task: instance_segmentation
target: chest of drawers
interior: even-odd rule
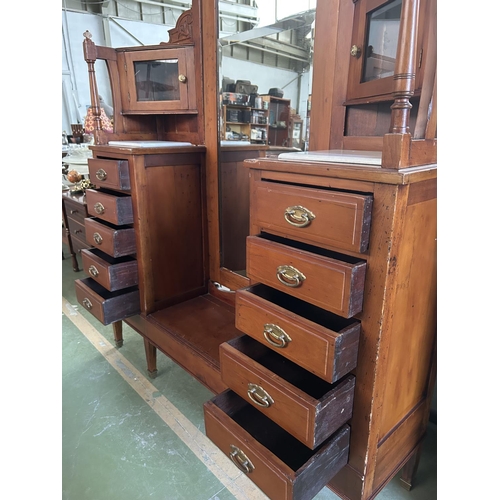
[[[230,389],[205,404],[206,434],[272,499],[310,499],[326,484],[344,499],[371,500],[405,463],[414,464],[426,427],[434,378],[436,283],[436,170],[434,166],[395,171],[352,165],[287,162],[275,158],[246,161],[250,174],[250,235],[247,239],[247,271],[252,286],[236,291],[236,326],[245,336],[221,345],[221,374]],[[286,488],[278,490],[279,480],[258,472],[269,467],[285,470],[287,466],[275,465],[275,455],[265,455],[281,441],[307,447],[309,460],[319,460],[321,464],[315,473],[303,462],[300,469],[314,477],[305,489],[295,469]],[[331,453],[329,461],[321,462],[322,452],[338,439],[349,455]],[[246,419],[255,419],[255,410],[260,414],[258,428],[248,428]],[[272,432],[277,441],[267,442],[260,436]]]
[[[62,193],[62,206],[63,228],[63,240],[68,246],[71,255],[73,267],[75,272],[80,270],[76,256],[84,249],[89,247],[86,238],[84,219],[88,216],[86,198],[84,193],[75,193],[69,190]]]

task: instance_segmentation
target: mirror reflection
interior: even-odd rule
[[[302,0],[283,2],[277,0],[273,2],[258,2],[257,17],[236,20],[220,14],[219,22],[219,88],[220,92],[219,121],[219,172],[221,268],[245,277],[246,257],[246,238],[249,232],[249,208],[248,173],[243,164],[243,160],[263,156],[276,156],[285,150],[308,150],[314,38],[315,1]]]

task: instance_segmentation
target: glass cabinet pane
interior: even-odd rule
[[[137,101],[171,101],[180,99],[179,74],[179,68],[178,59],[166,59],[162,60],[156,60],[134,61],[134,74],[136,86]]]
[[[400,24],[402,0],[394,0],[374,10],[367,15],[367,39],[364,60],[363,82],[384,78],[394,74]]]

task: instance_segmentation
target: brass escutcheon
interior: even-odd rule
[[[265,324],[263,334],[267,342],[273,346],[279,348],[285,348],[288,343],[292,341],[291,337],[280,327],[274,324]]]
[[[93,265],[91,265],[88,270],[89,274],[95,277],[97,277],[99,274],[99,272],[97,268]]]
[[[105,208],[101,202],[97,202],[94,206],[94,209],[97,214],[102,214],[105,212]]]
[[[305,275],[295,268],[289,265],[283,265],[277,267],[276,275],[279,281],[283,284],[289,287],[299,287],[306,278]]]
[[[181,74],[178,76],[178,80],[182,83],[186,83],[187,79],[187,77],[185,75]]]
[[[259,406],[266,408],[270,407],[274,402],[273,398],[260,386],[256,384],[249,383],[247,393],[249,397],[253,402]]]
[[[93,239],[96,244],[99,245],[103,242],[103,240],[102,236],[98,233],[97,232],[93,234]]]
[[[235,465],[241,470],[245,473],[251,473],[256,468],[253,464],[248,458],[244,452],[234,445],[230,445],[231,452],[230,450],[229,456]]]
[[[101,168],[102,169],[97,170],[96,174],[96,178],[101,181],[102,181],[106,180],[107,176],[107,175],[106,171]]]
[[[90,310],[92,308],[92,304],[90,300],[88,298],[84,298],[82,302],[82,303],[86,308]]]
[[[316,217],[311,211],[304,207],[299,205],[286,208],[284,215],[285,220],[290,224],[296,227],[302,228],[308,226],[311,222]]]

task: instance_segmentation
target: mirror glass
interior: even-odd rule
[[[312,81],[315,9],[317,2],[308,0],[282,1],[257,1],[258,7],[242,6],[229,13],[219,8],[219,87],[220,95],[219,118],[219,209],[221,257],[221,267],[245,277],[246,257],[246,238],[249,233],[249,189],[248,170],[243,165],[243,160],[263,156],[276,156],[291,149],[307,150]]]

